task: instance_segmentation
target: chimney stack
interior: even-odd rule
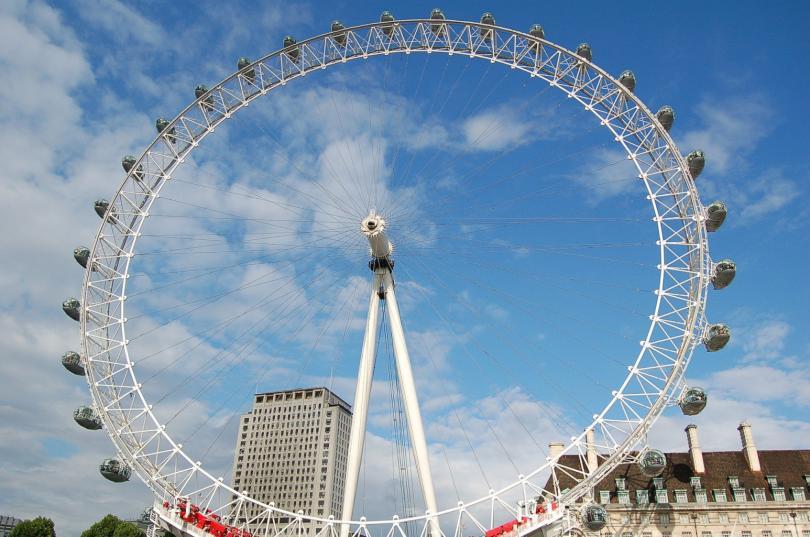
[[[687,438],[690,455],[694,472],[697,474],[705,474],[705,468],[702,451],[699,444],[698,433],[698,427],[694,424],[689,424],[686,428]]]
[[[589,428],[586,433],[587,464],[589,475],[596,471],[598,467],[598,461],[595,443],[595,436],[593,428]]]
[[[559,456],[562,452],[564,448],[564,443],[555,442],[549,444],[548,453],[549,451],[549,457],[553,460]]]
[[[760,461],[759,463],[758,452],[753,440],[751,425],[746,420],[739,425],[738,430],[740,434],[743,451],[746,460],[750,471],[755,472],[761,472]]]

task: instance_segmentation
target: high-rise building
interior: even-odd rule
[[[741,440],[741,451],[703,452],[700,446],[697,427],[691,424],[685,429],[688,451],[666,453],[667,467],[660,476],[652,478],[643,475],[636,464],[623,464],[616,467],[595,486],[593,501],[604,506],[608,515],[608,523],[599,533],[600,537],[810,537],[810,450],[758,450],[754,443],[751,425],[743,422],[738,428]],[[569,476],[561,473],[559,487],[563,489],[573,486]],[[564,465],[570,456],[565,455],[561,460]]]
[[[237,439],[232,475],[233,487],[264,503],[275,502],[276,507],[293,512],[298,511],[320,517],[341,516],[351,420],[351,406],[326,388],[318,387],[256,394],[251,411],[241,417]],[[249,520],[262,513],[246,511],[239,517]],[[304,527],[306,533],[313,534],[315,529],[311,524]]]
[[[16,526],[20,524],[22,520],[10,516],[0,515],[0,537],[7,537]]]

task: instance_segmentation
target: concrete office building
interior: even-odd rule
[[[302,512],[320,517],[341,516],[352,407],[325,387],[255,394],[252,411],[241,416],[233,465],[232,482],[235,489],[246,492],[253,498],[266,503],[274,502],[277,507],[294,512]],[[249,520],[262,513],[248,510],[240,514],[240,518]],[[312,535],[317,529],[311,523],[305,526],[305,533]],[[285,523],[285,519],[277,519],[277,523]]]

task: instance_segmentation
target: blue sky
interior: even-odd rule
[[[590,117],[541,85],[460,58],[418,57],[355,64],[304,79],[265,99],[210,137],[167,195],[145,238],[130,292],[134,331],[148,330],[173,317],[171,308],[203,293],[223,292],[258,277],[267,285],[230,297],[132,343],[141,357],[182,342],[180,347],[143,363],[146,393],[157,399],[170,394],[156,409],[165,420],[185,408],[169,428],[216,470],[228,475],[235,421],[255,390],[331,381],[341,396],[351,399],[367,290],[361,238],[346,232],[347,248],[332,249],[326,257],[294,249],[289,241],[310,232],[325,246],[330,212],[324,204],[285,212],[255,201],[255,196],[299,203],[289,185],[312,189],[314,177],[354,215],[368,208],[355,200],[378,187],[378,209],[391,213],[398,263],[396,275],[433,453],[450,453],[460,475],[473,465],[458,424],[472,435],[491,478],[515,474],[489,433],[514,434],[520,421],[537,427],[510,455],[523,470],[544,444],[582,426],[617,380],[646,327],[655,256],[643,199],[633,195],[632,174]],[[350,25],[377,19],[384,8],[401,18],[427,16],[434,4],[306,3],[266,6],[210,3],[8,2],[0,10],[0,65],[6,76],[0,110],[2,212],[6,260],[0,272],[3,293],[0,413],[0,513],[19,517],[52,516],[61,534],[75,534],[108,511],[133,516],[152,500],[141,483],[116,486],[97,476],[96,464],[113,450],[104,433],[83,431],[71,419],[72,409],[90,398],[83,383],[58,366],[59,354],[78,345],[77,327],[58,310],[62,297],[79,294],[81,273],[70,254],[75,245],[89,243],[99,223],[90,205],[98,197],[111,197],[121,178],[120,156],[140,153],[153,137],[155,117],[171,117],[191,100],[197,83],[212,85],[233,71],[238,56],[258,57],[278,48],[285,34],[303,37],[324,32],[333,18]],[[731,210],[725,227],[710,237],[712,256],[737,260],[740,273],[730,289],[709,294],[709,319],[730,323],[735,339],[721,354],[697,353],[687,376],[710,390],[710,406],[696,419],[705,449],[739,449],[735,425],[748,418],[760,448],[806,447],[810,444],[807,288],[807,182],[810,164],[804,144],[804,95],[808,86],[807,4],[797,3],[764,10],[755,3],[724,5],[685,4],[666,11],[640,1],[605,12],[603,4],[558,6],[500,2],[494,14],[499,25],[523,29],[538,21],[549,39],[569,48],[588,41],[596,63],[614,74],[630,67],[638,79],[636,93],[653,109],[669,103],[678,113],[672,133],[681,150],[704,149],[708,165],[698,181],[704,203],[723,198]],[[212,339],[201,336],[281,285],[298,286],[300,302],[273,302],[265,311],[278,316],[232,363],[217,354],[261,315],[247,315]],[[658,422],[651,439],[664,449],[684,449],[685,418],[672,411]],[[390,457],[388,409],[382,405],[371,417],[370,451]],[[604,222],[493,226],[484,219],[495,217],[603,217]],[[449,18],[475,20],[492,5],[462,2],[441,5]],[[240,265],[202,278],[185,281],[178,269]],[[387,353],[380,353],[378,402],[386,402]],[[224,220],[189,203],[253,219]],[[195,386],[174,387],[200,365]],[[490,183],[535,166],[495,189]],[[363,483],[369,495],[388,481]],[[473,478],[468,494],[485,492]],[[537,250],[503,247],[503,240]],[[345,178],[347,194],[333,177]]]

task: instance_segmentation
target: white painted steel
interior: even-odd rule
[[[375,360],[378,320],[380,298],[378,292],[383,282],[385,269],[377,269],[373,276],[366,324],[356,386],[347,458],[346,476],[342,511],[344,519],[351,519],[353,513],[358,481],[361,468],[365,440],[368,411],[371,394]],[[340,531],[341,537],[349,536],[350,528],[349,524],[343,524]]]
[[[429,534],[433,537],[439,537],[441,532],[435,515],[438,511],[429,458],[427,443],[411,365],[398,305],[396,297],[394,281],[390,270],[386,270],[383,276],[383,282],[391,329],[392,343],[396,361],[397,373],[401,388],[401,394],[404,404],[415,461],[426,508],[431,515],[428,519],[430,527]]]
[[[571,439],[561,454],[574,456],[575,463],[562,463],[559,457],[540,462],[537,468],[498,490],[444,509],[435,515],[457,536],[466,523],[483,531],[491,523],[473,512],[484,507],[518,513],[502,499],[516,493],[554,497],[566,506],[576,501],[618,464],[634,460],[634,450],[644,443],[649,427],[683,388],[683,374],[707,324],[705,317],[706,289],[712,273],[704,224],[705,211],[684,160],[675,143],[645,104],[604,70],[556,44],[513,30],[461,21],[444,20],[438,33],[430,30],[435,21],[415,19],[345,28],[345,44],[338,44],[330,33],[299,42],[297,60],[279,50],[251,64],[256,77],[247,78],[245,71],[234,73],[184,109],[140,156],[112,199],[94,240],[84,280],[81,323],[82,344],[88,383],[95,405],[121,459],[161,498],[172,502],[181,496],[209,508],[239,526],[267,524],[260,535],[289,535],[301,526],[269,524],[278,517],[319,521],[332,533],[341,523],[350,523],[355,533],[377,528],[385,535],[402,534],[402,523],[421,524],[423,533],[432,525],[427,516],[369,521],[364,519],[336,521],[306,514],[292,513],[255,500],[209,473],[200,462],[190,458],[160,423],[142,392],[127,345],[125,302],[130,265],[142,227],[160,194],[175,170],[210,133],[252,101],[305,75],[355,59],[367,59],[394,53],[440,53],[475,58],[501,65],[557,88],[596,117],[635,165],[646,192],[658,238],[659,274],[655,307],[637,356],[628,362],[628,375],[589,427],[595,434],[594,445],[605,458],[597,471],[588,472],[585,432]],[[560,473],[573,478],[578,484],[563,493],[557,485]],[[248,503],[262,513],[248,521],[239,518]]]

